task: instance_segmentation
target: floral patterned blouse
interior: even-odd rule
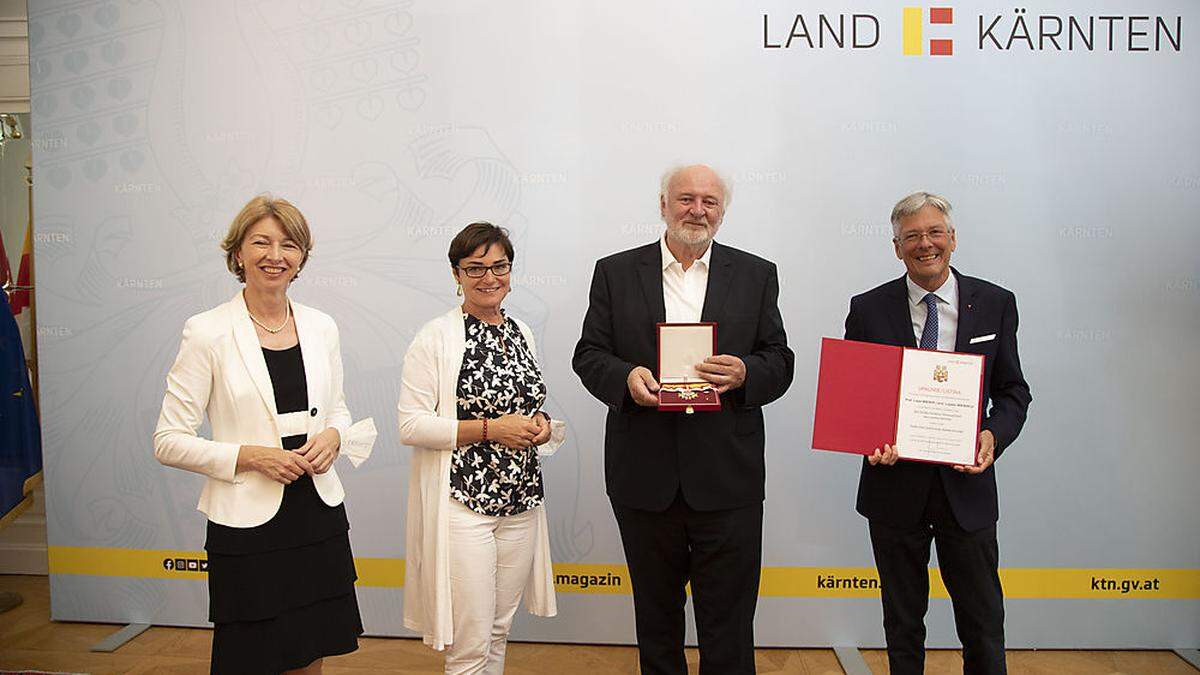
[[[458,420],[487,419],[492,420],[509,413],[532,415],[541,410],[546,398],[546,388],[540,369],[517,324],[505,315],[503,324],[496,326],[482,321],[469,314],[464,314],[466,344],[457,387],[457,416]],[[475,512],[489,516],[512,516],[534,508],[545,502],[539,459],[535,448],[513,449],[492,440],[455,448],[452,456],[450,482],[451,496]]]

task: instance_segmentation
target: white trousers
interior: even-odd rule
[[[450,497],[449,528],[450,588],[453,623],[453,640],[446,650],[445,673],[449,675],[502,675],[508,634],[516,611],[531,574],[536,520],[540,507],[513,516],[495,517],[478,514]]]

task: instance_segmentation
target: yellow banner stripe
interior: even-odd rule
[[[564,593],[608,594],[632,595],[632,590],[626,565],[607,564],[557,563],[553,565],[556,591]]]
[[[405,580],[405,560],[393,558],[360,558],[355,558],[355,565],[358,578],[356,585],[366,587],[403,587]]]
[[[922,33],[923,29],[922,7],[904,7],[902,25],[902,47],[904,55],[923,55]]]
[[[1122,569],[1014,568],[1000,571],[1006,596],[1017,598],[1107,598],[1200,599],[1200,569]]]
[[[999,572],[1007,599],[1200,599],[1200,569],[1030,568],[1003,568]],[[49,570],[51,574],[180,579],[204,579],[205,552],[199,551],[152,550],[49,546]],[[763,567],[760,586],[761,597],[846,598],[878,598],[880,586],[877,571],[871,567],[779,567]],[[631,595],[627,566],[614,564],[555,563],[554,568],[556,589],[562,593]],[[359,586],[397,588],[404,586],[405,564],[402,558],[355,558]],[[947,599],[948,595],[937,568],[929,568],[931,597]]]
[[[157,550],[87,547],[48,546],[48,567],[50,574],[85,575],[183,579],[190,578],[201,579],[205,576],[197,570],[187,571],[187,560],[207,560],[204,551]],[[175,560],[185,561],[182,569],[175,569]],[[168,559],[172,560],[171,568],[167,568],[163,562]]]

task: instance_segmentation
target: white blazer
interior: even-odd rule
[[[412,447],[406,525],[406,560],[404,594],[404,626],[421,633],[426,644],[440,651],[453,642],[453,633],[449,562],[449,513],[451,458],[457,444],[457,402],[456,391],[465,348],[464,313],[457,307],[421,327],[405,355],[398,406],[400,440]],[[545,508],[538,508],[532,573],[524,593],[525,603],[532,615],[554,616],[557,611]],[[544,454],[560,446],[565,437],[565,423],[553,421],[551,439],[540,449]],[[536,359],[536,349],[532,333],[522,321],[515,320]]]
[[[344,440],[352,419],[345,403],[338,329],[331,316],[292,301],[292,310],[304,361],[309,411],[277,415],[273,389],[263,353],[240,290],[229,302],[189,318],[185,324],[179,353],[167,377],[167,387],[154,436],[155,456],[162,464],[208,475],[197,506],[212,522],[233,527],[253,527],[271,520],[281,503],[284,485],[252,470],[235,471],[240,445],[279,446],[283,436],[305,433],[310,437],[333,426]],[[344,490],[332,465],[326,473],[313,476],[315,488],[326,505],[335,506],[343,501]],[[206,412],[212,429],[212,440],[196,436]]]

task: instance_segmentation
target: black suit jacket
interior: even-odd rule
[[[1015,297],[1010,291],[983,280],[963,275],[952,269],[958,281],[959,301],[955,351],[985,355],[982,429],[990,430],[996,439],[995,456],[997,460],[1021,432],[1032,396],[1021,370],[1017,345],[1018,318]],[[954,515],[963,529],[974,531],[995,523],[999,516],[994,465],[979,474],[961,474],[950,467],[902,460],[893,466],[872,466],[864,460],[859,484],[857,511],[868,518],[903,528],[917,525],[926,503],[931,481],[941,478]],[[845,339],[917,348],[908,301],[908,291],[904,276],[852,298],[845,326]],[[970,339],[995,333],[995,339],[970,345]]]
[[[765,476],[764,447],[765,437],[761,407],[783,395],[792,381],[794,361],[777,305],[778,285],[776,266],[765,259],[713,242],[702,321],[717,322],[717,353],[742,357],[747,370],[744,386],[721,395],[722,410],[691,414],[662,412],[635,404],[627,391],[627,376],[635,366],[646,366],[657,376],[657,323],[665,320],[661,245],[657,242],[602,258],[596,265],[590,293],[590,302],[572,364],[587,390],[609,406],[605,437],[605,468],[607,492],[614,503],[655,512],[667,509],[680,490],[691,508],[708,511],[746,506],[763,500]]]

